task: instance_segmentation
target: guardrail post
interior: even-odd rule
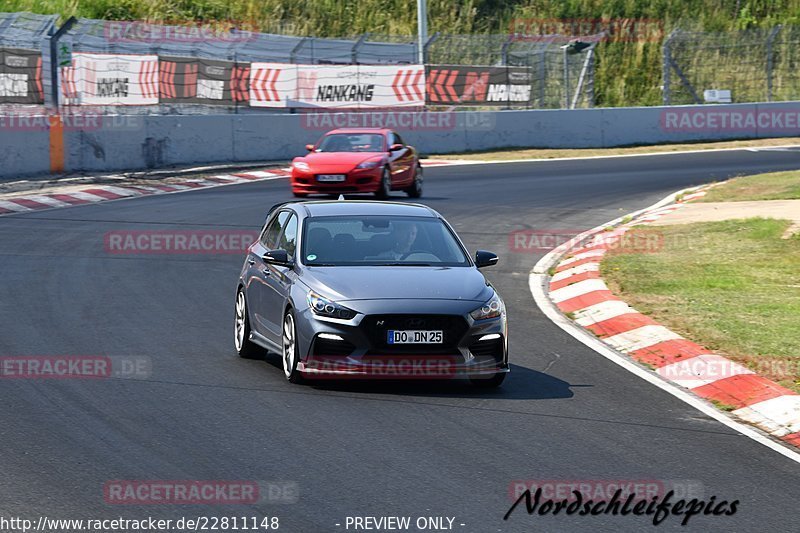
[[[575,109],[579,100],[581,91],[583,90],[585,80],[591,64],[593,64],[593,60],[594,44],[586,50],[586,56],[580,73],[570,107],[570,109]]]
[[[60,102],[59,99],[60,90],[59,75],[59,62],[58,58],[59,54],[58,46],[60,38],[68,32],[77,21],[76,17],[70,17],[60,28],[51,35],[46,36],[46,41],[47,45],[43,51],[49,55],[49,72],[50,90],[45,93],[45,105],[50,109],[58,110]]]
[[[501,60],[503,66],[508,66],[508,50],[514,39],[514,35],[510,35],[503,44],[501,50]]]
[[[440,35],[440,32],[435,32],[427,41],[424,45],[422,52],[423,60],[423,64],[427,64],[429,61],[429,51],[430,45],[438,39]]]
[[[364,42],[368,37],[370,35],[368,31],[367,33],[362,34],[354,44],[351,50],[351,60],[352,64],[358,64],[358,49]]]
[[[569,97],[570,93],[569,78],[569,69],[568,52],[566,47],[563,47],[563,78],[564,104],[563,109],[569,109],[570,104]]]
[[[296,56],[299,51],[305,44],[309,37],[303,37],[293,48],[290,53],[290,64],[297,64]],[[312,62],[313,64],[313,57]]]
[[[590,54],[588,71],[587,88],[587,99],[589,108],[594,108],[595,104],[594,78],[595,70],[595,63],[594,46],[587,52]]]
[[[669,106],[671,99],[671,88],[670,84],[672,59],[671,56],[671,42],[675,36],[679,33],[680,29],[674,29],[665,40],[662,46],[662,54],[663,58],[662,69],[662,94],[663,104]]]
[[[776,25],[771,31],[767,39],[767,46],[766,50],[767,58],[766,66],[767,84],[767,101],[771,103],[773,94],[773,76],[772,78],[774,64],[773,51],[773,44],[775,38],[782,28],[782,25]]]

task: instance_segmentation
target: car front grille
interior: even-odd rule
[[[464,318],[458,315],[424,315],[398,314],[396,315],[368,315],[362,320],[361,325],[370,342],[371,348],[368,354],[429,354],[433,355],[450,354],[459,354],[458,343],[468,330],[468,325]],[[389,330],[441,330],[443,334],[443,344],[408,344],[402,345],[388,344],[387,335]]]

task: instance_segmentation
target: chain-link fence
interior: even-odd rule
[[[603,38],[602,34],[574,37],[562,35],[535,35],[513,34],[491,35],[457,35],[435,34],[426,45],[426,62],[436,65],[474,65],[523,67],[528,70],[530,82],[530,98],[524,107],[547,109],[594,107],[594,62],[595,45]]]
[[[158,103],[146,98],[124,104],[111,100],[101,106],[108,112],[176,113],[183,114],[218,112],[261,112],[265,109],[252,106],[248,95],[255,65],[274,64],[316,65],[419,65],[421,55],[416,35],[365,34],[342,39],[330,39],[250,32],[231,27],[199,26],[169,26],[138,22],[71,19],[59,28],[55,25],[56,15],[0,14],[0,47],[21,46],[39,54],[38,99],[49,104],[88,105],[79,98],[85,81],[97,90],[127,91],[130,85],[140,95],[155,90]],[[574,47],[574,37],[551,35],[452,35],[436,33],[424,43],[422,53],[429,72],[448,73],[448,77],[431,81],[441,93],[421,102],[431,108],[465,109],[506,107],[551,109],[593,106],[594,48],[598,36],[586,36],[584,46]],[[208,93],[216,82],[223,82],[224,99],[211,105],[180,96],[173,84],[197,84]],[[264,89],[275,89],[274,79],[258,79]],[[203,79],[203,72],[218,72],[221,79]],[[270,108],[271,112],[292,111],[291,104],[282,109]],[[83,67],[77,68],[75,59],[83,55]],[[57,91],[49,90],[54,73]],[[104,60],[110,57],[120,58],[118,62]],[[154,63],[158,75],[149,71]]]
[[[797,50],[800,45],[800,28],[792,26],[778,26],[768,29],[757,29],[726,33],[708,33],[674,30],[666,40],[663,47],[664,104],[668,105],[693,104],[730,101],[735,103],[750,102],[785,101],[800,99],[800,55]]]

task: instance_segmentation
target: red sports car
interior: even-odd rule
[[[391,190],[403,190],[413,199],[422,196],[423,176],[417,151],[411,146],[405,144],[397,133],[388,129],[364,128],[360,129],[338,129],[328,132],[314,145],[307,145],[308,155],[293,159],[291,173],[291,185],[294,196],[303,197],[313,193],[329,194],[352,193],[373,193],[379,198],[387,198]]]

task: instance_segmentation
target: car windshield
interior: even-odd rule
[[[317,148],[317,152],[379,152],[383,151],[383,136],[379,134],[332,134],[324,137]]]
[[[312,266],[465,266],[470,264],[460,244],[451,231],[440,219],[431,217],[385,216],[327,216],[308,218],[305,223],[301,255],[305,264]]]

